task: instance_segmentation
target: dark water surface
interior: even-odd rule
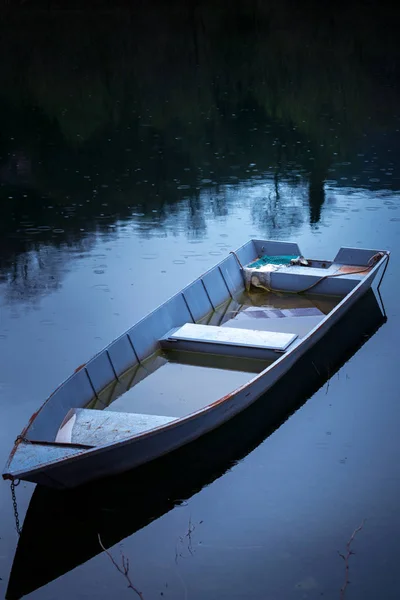
[[[359,331],[364,345],[354,354],[340,356],[340,342],[351,328],[341,329],[334,344],[318,351],[320,359],[335,346],[343,365],[309,400],[286,421],[285,412],[268,425],[268,411],[235,422],[222,441],[214,441],[205,454],[182,454],[176,459],[79,494],[61,497],[39,489],[34,493],[26,534],[29,560],[20,561],[16,578],[24,592],[39,586],[29,597],[44,599],[135,597],[107,557],[99,551],[96,535],[101,530],[119,560],[119,547],[130,560],[132,579],[146,599],[338,599],[346,576],[341,553],[355,528],[366,520],[355,540],[346,598],[356,600],[399,599],[398,575],[400,410],[398,380],[400,205],[400,100],[398,15],[373,5],[302,6],[285,0],[279,2],[235,2],[227,9],[222,2],[174,4],[167,10],[152,2],[130,11],[124,8],[87,10],[35,9],[30,2],[4,13],[0,25],[0,453],[4,463],[15,437],[46,396],[78,366],[149,311],[251,237],[296,240],[306,255],[330,260],[342,244],[392,250],[392,257],[382,289],[388,320],[369,340]],[[0,594],[4,597],[17,543],[9,484],[0,484]],[[20,518],[24,518],[34,487],[23,482],[17,489]],[[279,394],[294,408],[301,375]],[[368,304],[365,315],[375,313]]]

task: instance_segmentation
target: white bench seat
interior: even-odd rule
[[[81,444],[91,446],[99,446],[125,439],[166,424],[177,419],[173,417],[154,415],[118,412],[105,410],[81,409],[77,408],[69,411],[59,429],[55,441],[57,442],[75,444]]]
[[[288,347],[298,336],[292,333],[285,333],[273,331],[267,331],[229,327],[224,327],[187,323],[180,328],[170,331],[165,337],[160,340],[162,347],[192,351],[204,351],[212,353],[227,353],[239,356],[254,356],[254,351],[261,358],[263,353],[278,352],[284,352]]]

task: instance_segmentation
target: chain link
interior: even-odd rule
[[[13,505],[15,521],[16,529],[19,536],[21,533],[21,529],[20,525],[18,507],[16,497],[15,488],[19,485],[20,481],[12,480],[11,485],[11,492]]]

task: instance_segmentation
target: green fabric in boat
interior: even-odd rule
[[[291,260],[297,258],[297,255],[278,255],[274,256],[264,255],[258,259],[247,266],[247,268],[259,268],[263,266],[271,264],[272,265],[290,265]]]

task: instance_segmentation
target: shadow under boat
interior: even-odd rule
[[[15,555],[6,596],[7,600],[15,600],[43,586],[73,569],[101,552],[98,537],[99,532],[105,547],[110,547],[139,530],[183,502],[222,475],[261,443],[349,360],[386,320],[373,291],[369,290],[319,342],[297,362],[287,375],[249,408],[216,430],[166,456],[124,474],[97,481],[72,490],[60,491],[37,486],[32,496]],[[55,551],[61,540],[63,548],[62,554]]]

